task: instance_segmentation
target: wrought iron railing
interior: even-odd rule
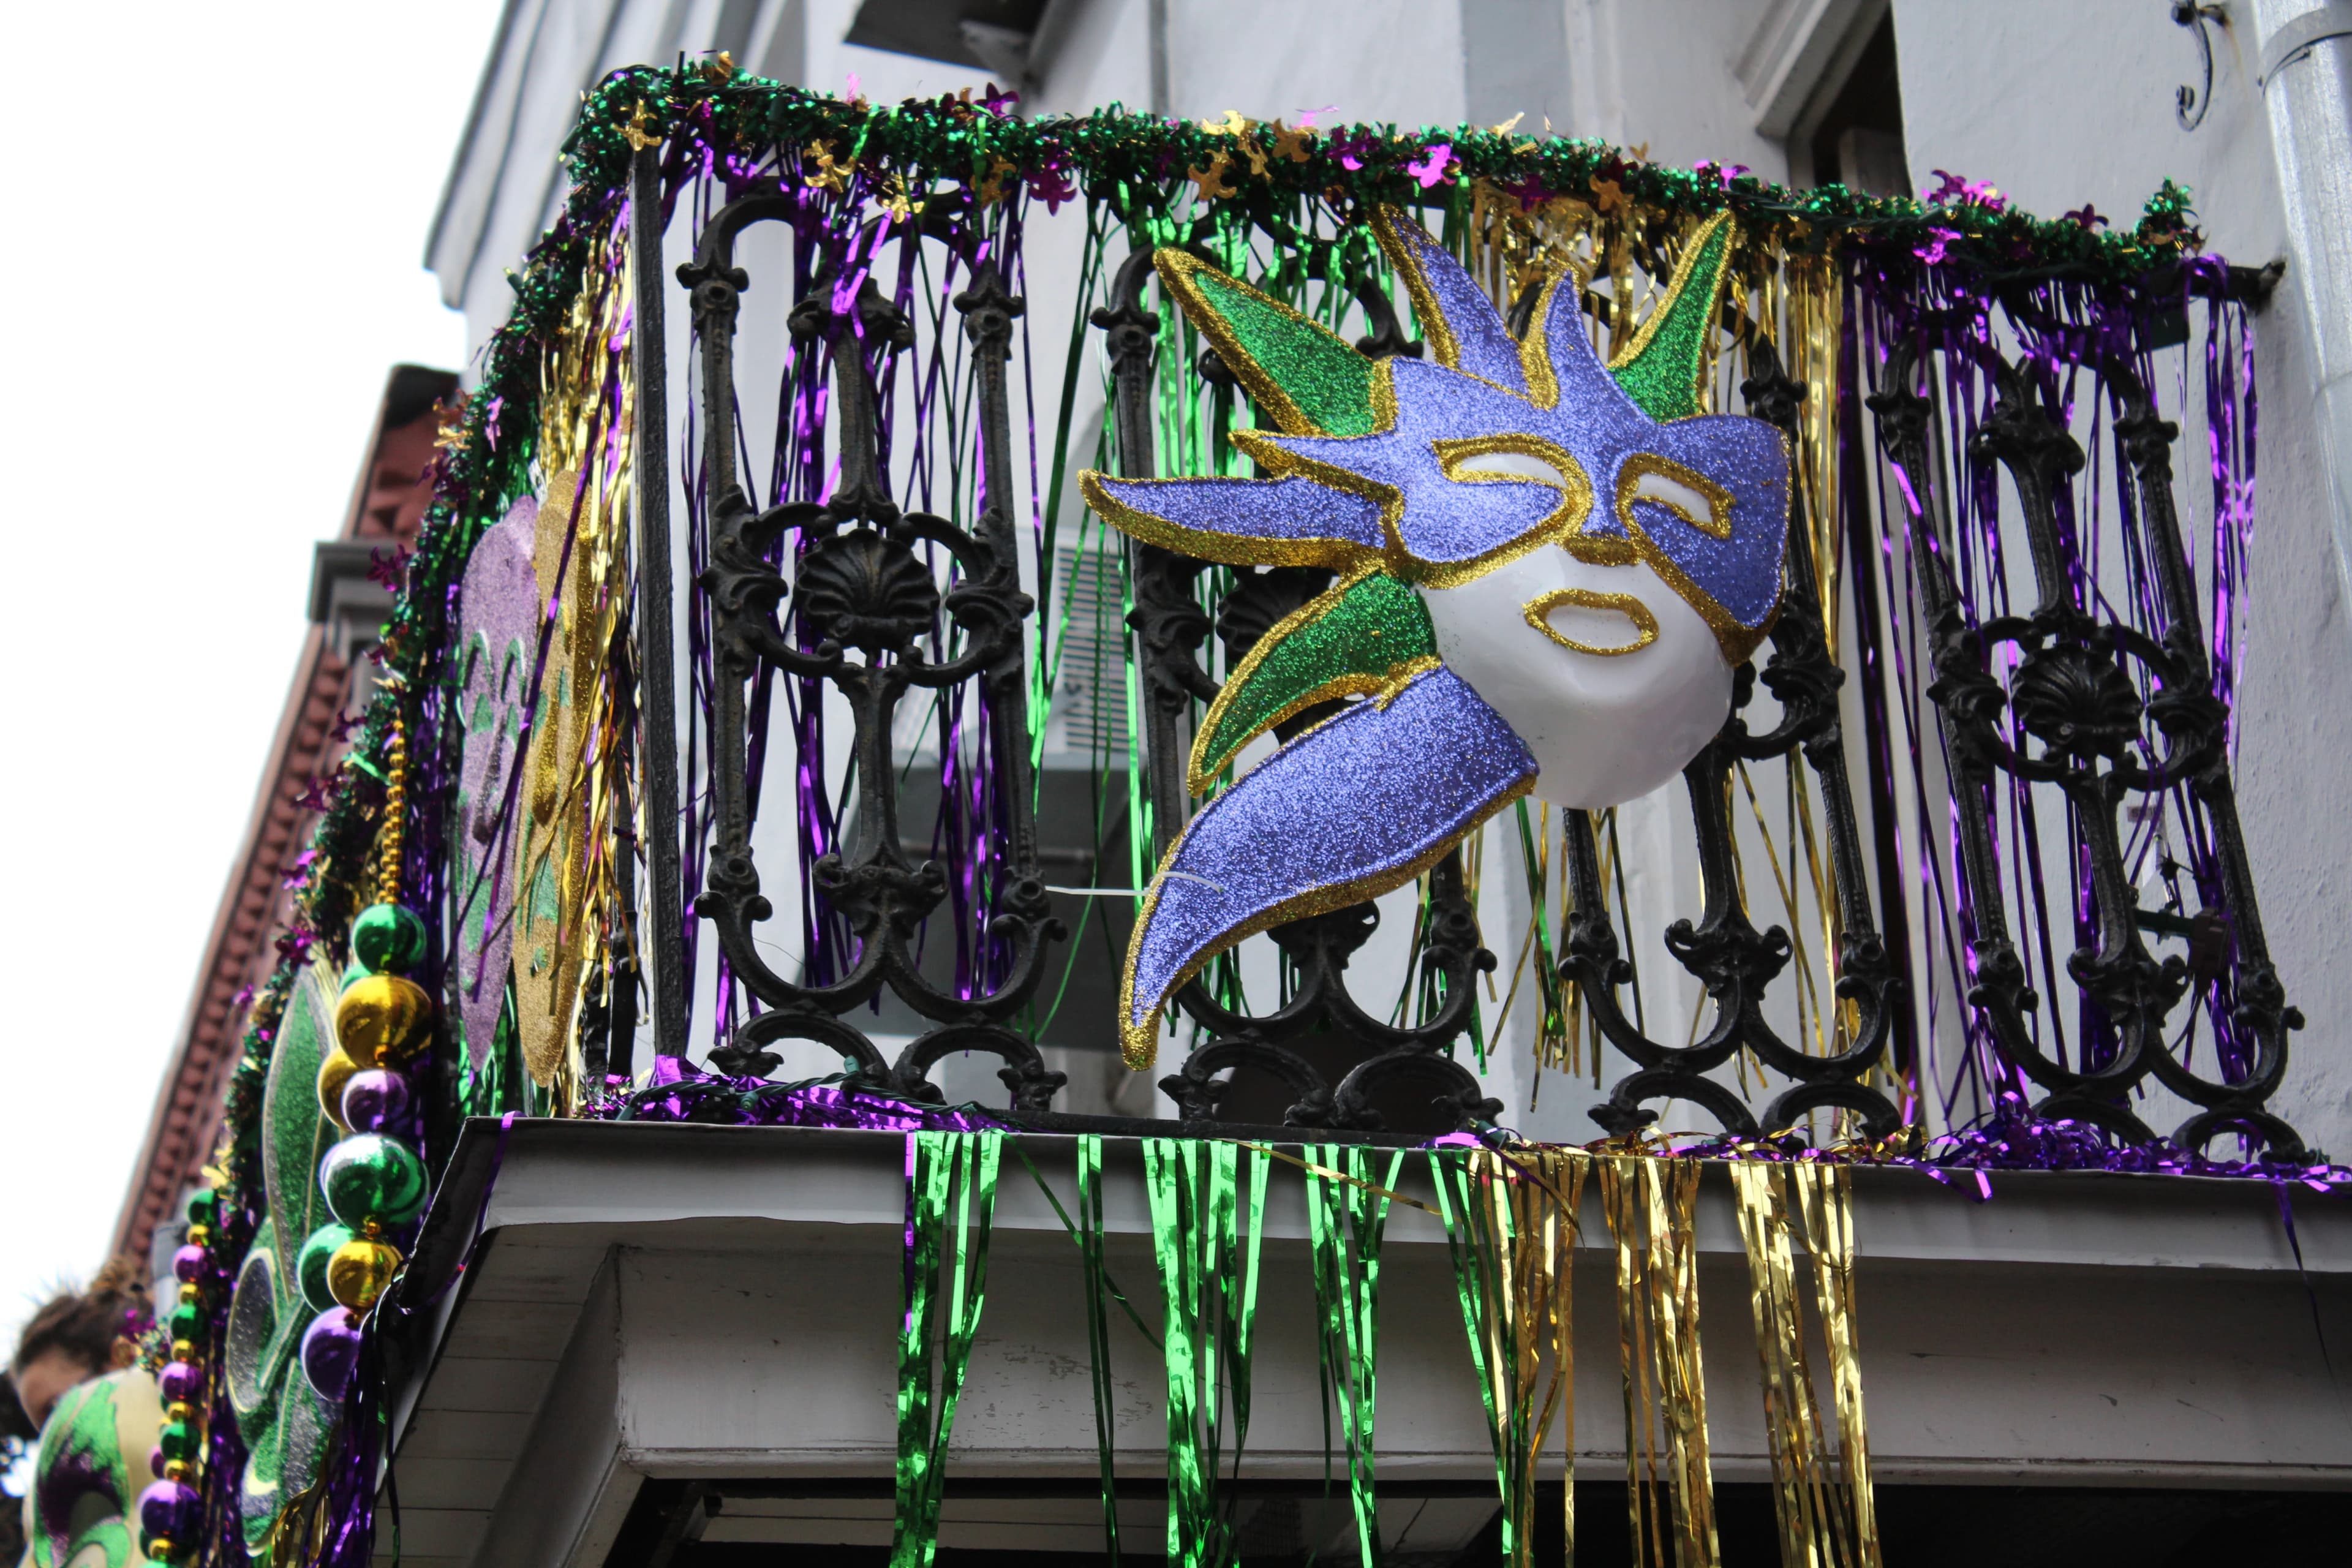
[[[825,499],[754,508],[736,476],[733,350],[746,229],[800,211],[791,195],[751,194],[711,214],[685,268],[700,359],[709,563],[699,582],[714,625],[713,847],[695,911],[717,936],[729,975],[758,1004],[710,1052],[729,1075],[766,1075],[788,1039],[830,1047],[856,1081],[902,1098],[938,1100],[930,1068],[951,1051],[997,1056],[1015,1113],[1052,1121],[1063,1081],[1020,1024],[1063,934],[1037,868],[1022,624],[1032,613],[1013,525],[1008,357],[1022,304],[994,263],[967,255],[972,283],[954,300],[974,363],[982,502],[970,527],[894,502],[884,479],[875,364],[911,327],[869,279],[845,297],[827,264],[790,314],[794,340],[827,351],[840,477]],[[2155,638],[2102,616],[2068,575],[2051,498],[2084,456],[2026,370],[2006,366],[1973,457],[2015,476],[2042,600],[2031,614],[1973,623],[1933,543],[1918,587],[1933,628],[1933,697],[1956,797],[1969,917],[1972,1006],[2007,1070],[2046,1091],[2039,1108],[2142,1141],[2153,1134],[2123,1098],[2151,1080],[2199,1108],[2174,1135],[2191,1145],[2233,1131],[2281,1153],[2301,1152],[2294,1131],[2266,1108],[2297,1026],[2263,946],[2189,570],[2171,503],[2168,425],[2126,364],[2095,367],[2127,414],[2116,426],[2159,554],[2165,629]],[[1665,1100],[1699,1105],[1735,1137],[1787,1131],[1818,1110],[1847,1113],[1846,1131],[1885,1139],[1907,1120],[1894,1093],[1908,1018],[1905,952],[1889,937],[1887,843],[1857,811],[1836,659],[1818,595],[1811,519],[1789,528],[1788,593],[1763,665],[1738,670],[1729,718],[1685,774],[1702,887],[1697,914],[1666,925],[1663,945],[1705,992],[1708,1015],[1682,1046],[1646,1033],[1619,1000],[1631,975],[1591,817],[1563,814],[1570,904],[1559,968],[1599,1037],[1629,1066],[1590,1114],[1616,1134],[1651,1125]],[[1379,920],[1369,903],[1297,921],[1269,932],[1288,968],[1280,1005],[1245,1012],[1196,979],[1174,998],[1198,1043],[1161,1084],[1186,1126],[1232,1122],[1236,1085],[1253,1082],[1251,1120],[1363,1132],[1429,1131],[1504,1114],[1453,1048],[1470,1026],[1486,952],[1458,850],[1430,872],[1417,959],[1428,1004],[1416,1023],[1377,1017],[1349,994],[1346,973]],[[847,841],[808,868],[813,885],[855,936],[854,959],[838,977],[785,975],[763,956],[754,931],[772,912],[753,856],[746,695],[764,675],[829,685],[849,705],[857,786]],[[924,975],[919,932],[948,892],[940,869],[910,855],[898,829],[891,745],[901,700],[967,681],[984,689],[1001,823],[992,907],[992,981],[962,995]],[[1220,690],[1201,656],[1214,633],[1230,668],[1276,621],[1328,585],[1311,568],[1245,570],[1209,605],[1197,560],[1129,544],[1146,786],[1161,849],[1187,819],[1184,761],[1189,716]],[[1808,1052],[1768,1018],[1767,1002],[1791,965],[1790,932],[1753,922],[1741,884],[1731,781],[1742,765],[1778,760],[1803,769],[1821,805],[1836,1026],[1831,1048]],[[2070,1067],[2038,1046],[2025,1020],[2041,1005],[2003,924],[1995,774],[2058,789],[2090,876],[2069,972],[2108,1045]],[[657,193],[650,153],[638,155],[635,249],[644,572],[647,821],[677,820],[673,721],[656,709],[670,689]],[[1162,338],[1147,249],[1116,269],[1101,329],[1118,468],[1129,478],[1153,473],[1153,377]],[[2170,795],[2210,838],[2219,872],[2193,917],[2143,911],[2124,868],[2117,820],[2128,798]],[[1874,398],[1880,451],[1906,475],[1928,538],[1945,537],[1916,341],[1897,343]],[[1746,355],[1745,409],[1795,438],[1807,391],[1735,304],[1726,316]],[[685,958],[659,919],[651,944],[656,1050],[683,1057]],[[2182,1004],[2208,1008],[2221,1037],[2218,1077],[2193,1072],[2165,1037]],[[887,992],[928,1026],[890,1057],[853,1016]],[[1418,353],[1377,291],[1362,292],[1366,354]],[[656,910],[682,899],[677,837],[656,832],[647,858]],[[1788,1079],[1759,1112],[1719,1076],[1745,1066]],[[2153,958],[2146,932],[2183,936],[2187,954]],[[1197,370],[1240,397],[1211,352]],[[1751,723],[1759,683],[1779,711]]]
[[[1920,392],[1921,339],[1895,344],[1872,405],[1883,445],[1905,474],[1932,542],[1917,575],[1932,642],[1933,698],[1954,780],[1960,858],[1972,912],[1970,1001],[2007,1064],[2046,1092],[2038,1112],[2090,1121],[2136,1142],[2153,1135],[2125,1097],[2150,1079],[2197,1108],[2171,1135],[2190,1148],[2235,1131],[2291,1160],[2304,1153],[2299,1135],[2264,1105],[2285,1075],[2288,1030],[2302,1026],[2270,960],[2236,807],[2225,741],[2230,710],[2214,691],[2189,563],[2175,510],[2169,452],[2179,427],[2158,416],[2141,376],[2123,357],[2105,354],[2091,368],[2116,407],[2129,497],[2148,528],[2158,597],[2155,636],[2095,611],[2055,500],[2085,456],[2029,362],[1991,363],[1998,395],[1969,456],[2008,468],[2020,499],[2037,597],[2031,612],[1971,621],[1947,564],[1952,525],[1929,450],[1929,400]],[[2036,992],[2006,921],[1996,780],[2002,775],[2061,791],[2088,895],[2064,968],[2090,1006],[2101,1040],[2072,1067],[2043,1050],[2028,1022],[2055,1000]],[[2198,911],[2187,917],[2144,910],[2125,863],[2123,816],[2135,802],[2168,795],[2210,854]],[[2226,1078],[2204,1078],[2170,1047],[2169,1035],[2200,1007],[2209,1009]],[[2158,959],[2148,949],[2149,933],[2185,940],[2186,951]]]

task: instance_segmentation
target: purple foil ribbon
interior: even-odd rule
[[[1004,1130],[1011,1125],[973,1106],[949,1108],[902,1100],[849,1083],[839,1076],[785,1084],[702,1073],[675,1058],[660,1058],[651,1083],[632,1096],[589,1109],[588,1117],[614,1121],[824,1128],[901,1132],[929,1131],[978,1131]]]

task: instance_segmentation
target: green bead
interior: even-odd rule
[[[301,1295],[313,1312],[323,1312],[337,1304],[327,1286],[327,1268],[335,1252],[356,1237],[351,1226],[331,1222],[312,1233],[303,1243],[298,1254],[297,1271]]]
[[[389,1231],[405,1224],[420,1211],[427,1195],[426,1176],[420,1158],[401,1140],[383,1134],[366,1133],[349,1136],[331,1147],[320,1163],[320,1181],[330,1210],[339,1221],[357,1231],[371,1218]]]
[[[424,959],[427,935],[420,917],[405,907],[383,902],[366,909],[356,917],[352,927],[350,943],[354,961],[377,973],[406,973]]]
[[[198,1455],[201,1446],[201,1436],[196,1427],[191,1423],[173,1421],[162,1426],[157,1446],[166,1459],[194,1460]]]
[[[202,1309],[196,1303],[181,1303],[173,1308],[167,1320],[168,1332],[173,1342],[184,1341],[201,1343],[205,1337],[205,1321]]]
[[[213,1226],[215,1222],[219,1197],[215,1189],[206,1188],[198,1191],[190,1197],[187,1205],[187,1218],[190,1225]]]

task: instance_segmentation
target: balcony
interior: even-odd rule
[[[842,1563],[883,1562],[889,1542],[908,1197],[904,1136],[848,1131],[517,1121],[468,1123],[414,1267],[437,1280],[465,1259],[464,1278],[417,1321],[394,1410],[403,1561],[415,1564],[725,1564],[787,1546]],[[2067,1538],[2029,1539],[2027,1526],[2059,1512],[2120,1553],[2147,1522],[2163,1521],[2168,1546],[2216,1519],[2315,1522],[2352,1482],[2352,1434],[2327,1364],[2352,1326],[2352,1215],[2318,1193],[2241,1181],[2031,1171],[1939,1183],[1912,1168],[1857,1169],[1853,1200],[1871,1457],[1889,1563],[1945,1562],[1949,1530],[2018,1563],[2061,1561]],[[984,1304],[952,1437],[939,1538],[944,1562],[978,1564],[1007,1552],[1100,1561],[1105,1537],[1082,1254],[1045,1192],[1076,1210],[1071,1140],[1027,1133],[1000,1174]],[[1496,1518],[1495,1467],[1440,1220],[1400,1203],[1389,1216],[1379,1290],[1379,1531],[1397,1561],[1467,1562]],[[1246,1552],[1282,1560],[1354,1552],[1343,1451],[1327,1486],[1330,1453],[1302,1172],[1278,1163],[1266,1208],[1251,1420],[1234,1518]],[[1727,1561],[1770,1556],[1769,1467],[1745,1260],[1727,1177],[1716,1167],[1701,1180],[1697,1236],[1706,1405]],[[1627,1453],[1609,1230],[1589,1199],[1575,1259],[1575,1415],[1580,1544],[1592,1561],[1620,1561]],[[1121,1552],[1155,1560],[1164,1549],[1169,1436],[1160,1356],[1133,1322],[1110,1315]],[[1113,1138],[1104,1151],[1103,1259],[1147,1327],[1162,1321],[1151,1218],[1137,1142]],[[1401,1194],[1431,1202],[1423,1154],[1406,1155]]]

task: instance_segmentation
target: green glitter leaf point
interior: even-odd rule
[[[1254,362],[1256,369],[1325,435],[1349,437],[1372,434],[1379,426],[1372,397],[1373,363],[1324,328],[1284,309],[1220,273],[1204,268],[1193,274],[1193,285],[1202,301],[1215,312],[1234,344]],[[1235,372],[1246,374],[1249,366],[1234,365]]]
[[[1437,657],[1434,631],[1417,589],[1385,572],[1375,572],[1321,595],[1270,630],[1236,670],[1202,729],[1192,760],[1196,791],[1229,765],[1235,754],[1259,733],[1305,708],[1337,696],[1374,692],[1387,687],[1403,666]]]
[[[1633,352],[1610,370],[1618,384],[1644,413],[1663,423],[1705,413],[1702,384],[1714,342],[1719,302],[1732,249],[1733,226],[1727,221],[1717,221],[1703,233],[1699,253],[1656,310]]]

